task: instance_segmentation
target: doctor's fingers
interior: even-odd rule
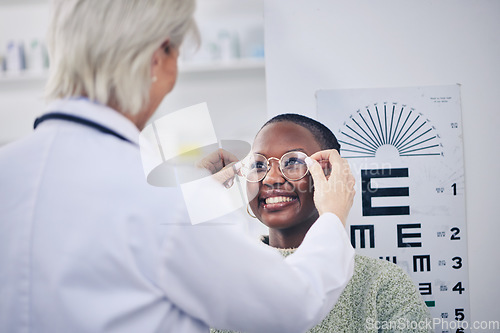
[[[337,173],[333,175],[336,179],[335,181],[341,183],[345,186],[347,190],[354,190],[355,185],[356,181],[349,164],[347,160],[345,159],[341,159],[341,163],[338,170],[338,173]]]
[[[217,151],[219,152],[220,160],[222,160],[225,166],[229,165],[229,164],[234,162],[238,162],[240,160],[234,154],[224,149],[221,148]]]
[[[226,188],[230,188],[233,184],[234,182],[234,178],[238,172],[239,171],[235,166],[236,163],[230,163],[230,164],[226,166],[218,172],[214,173],[212,177],[221,184],[223,184]]]
[[[313,154],[309,157],[319,162],[324,168],[328,179],[331,174],[340,174],[342,167],[342,159],[339,154],[337,150],[333,149],[323,150]]]
[[[204,168],[208,170],[213,174],[214,174],[222,170],[226,166],[234,162],[238,161],[237,157],[233,154],[221,148],[220,148],[215,151],[204,157],[203,159],[196,163],[196,167]]]

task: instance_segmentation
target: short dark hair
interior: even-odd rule
[[[286,113],[288,114],[281,114],[274,117],[267,121],[261,128],[261,130],[268,125],[275,123],[282,122],[286,121],[294,123],[303,127],[309,130],[312,134],[320,146],[322,150],[331,149],[336,149],[340,154],[340,145],[335,136],[330,129],[321,123],[311,118],[298,114]]]

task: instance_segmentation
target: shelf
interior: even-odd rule
[[[254,69],[264,69],[265,65],[264,58],[249,58],[245,59],[221,60],[199,63],[179,62],[179,73],[193,73],[206,72],[229,71],[239,70]]]
[[[265,66],[263,58],[252,58],[248,59],[239,59],[224,61],[220,60],[216,61],[200,63],[195,63],[179,62],[179,73],[200,73],[224,71],[251,70],[256,69],[264,69]],[[48,73],[48,71],[38,73],[26,72],[22,72],[15,74],[0,73],[0,83],[38,82],[46,81]]]
[[[16,74],[6,73],[0,73],[0,83],[7,83],[30,82],[41,82],[47,80],[48,73],[49,72],[46,71],[42,72],[36,72],[38,73],[30,72],[21,72]]]
[[[46,5],[50,2],[47,0],[0,0],[0,6],[9,5],[21,5],[42,4]]]

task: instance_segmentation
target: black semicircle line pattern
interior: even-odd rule
[[[348,158],[364,158],[375,157],[378,149],[384,145],[390,145],[396,148],[400,156],[442,156],[442,145],[439,141],[439,137],[428,119],[423,120],[423,113],[417,114],[413,108],[408,108],[403,104],[399,110],[398,103],[392,103],[392,111],[387,109],[388,103],[383,103],[383,111],[379,108],[379,104],[375,103],[372,107],[366,106],[363,111],[359,110],[346,121],[342,130],[340,131],[341,137],[339,141],[342,145],[341,151],[344,152],[343,157]]]

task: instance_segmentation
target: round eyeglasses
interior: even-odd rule
[[[308,173],[308,167],[305,160],[308,156],[304,153],[299,151],[292,151],[286,153],[279,159],[275,157],[266,158],[265,156],[256,153],[248,155],[242,162],[241,172],[248,182],[258,182],[264,179],[271,168],[270,160],[275,160],[279,162],[279,169],[285,178],[290,181],[296,181],[301,179]]]

